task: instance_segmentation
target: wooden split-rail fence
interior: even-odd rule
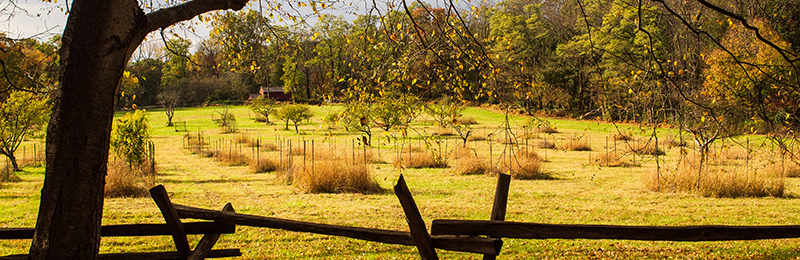
[[[148,236],[171,235],[177,251],[165,252],[145,252],[110,254],[101,254],[99,259],[198,259],[241,256],[240,249],[211,250],[221,234],[234,233],[237,225],[251,226],[346,237],[389,244],[416,246],[422,259],[438,259],[436,249],[483,254],[483,259],[495,259],[500,253],[504,238],[531,239],[603,239],[669,241],[710,241],[800,238],[800,225],[772,226],[630,226],[608,225],[573,225],[508,222],[504,220],[511,176],[501,174],[498,179],[490,220],[433,220],[430,233],[401,174],[394,189],[406,216],[410,232],[324,224],[236,213],[229,202],[222,210],[209,210],[171,203],[164,187],[160,185],[149,190],[165,220],[165,224],[110,225],[101,227],[101,236]],[[0,228],[0,239],[32,239],[33,228]],[[192,251],[187,238],[187,234],[205,234]],[[28,255],[9,255],[0,259],[26,259]],[[185,218],[211,220],[204,222],[180,222]]]

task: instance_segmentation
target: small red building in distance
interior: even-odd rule
[[[292,99],[292,94],[290,93],[284,93],[283,87],[261,87],[259,91],[259,94],[254,96],[264,96],[271,99],[278,101],[291,101]],[[254,95],[251,95],[252,100]]]

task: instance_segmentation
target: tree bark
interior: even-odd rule
[[[115,103],[119,96],[118,86],[129,58],[149,32],[212,10],[227,9],[241,9],[248,0],[196,0],[145,15],[135,0],[74,0],[62,38],[60,84],[47,132],[46,165],[45,179],[33,242],[30,250],[29,259],[97,259],[99,248],[105,178],[110,136]]]

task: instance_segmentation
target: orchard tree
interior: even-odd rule
[[[202,13],[218,10],[243,8],[248,0],[193,0],[145,13],[144,4],[134,0],[107,1],[103,0],[73,0],[71,4],[61,43],[60,56],[61,67],[59,77],[60,88],[56,96],[47,136],[47,155],[45,177],[35,231],[28,259],[96,259],[99,251],[104,188],[114,107],[120,93],[119,84],[126,66],[132,54],[150,32],[165,28],[181,21],[189,20]]]
[[[288,122],[291,121],[294,125],[296,133],[299,133],[298,126],[304,121],[313,117],[313,115],[308,106],[297,104],[289,105],[283,107],[276,113],[278,118],[284,120],[286,123],[286,129],[288,129]]]
[[[260,96],[250,102],[250,109],[254,112],[264,116],[266,120],[266,124],[270,124],[269,115],[275,113],[277,108],[277,102],[273,99],[271,99],[265,96]]]
[[[25,139],[39,131],[46,122],[50,111],[49,106],[46,99],[29,92],[21,91],[13,91],[10,95],[4,102],[0,103],[0,154],[5,155],[11,162],[14,171],[19,171],[19,167],[14,153]]]

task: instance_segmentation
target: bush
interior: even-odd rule
[[[698,159],[694,157],[688,157],[681,159],[676,170],[659,175],[656,173],[652,175],[647,187],[652,191],[665,192],[690,192],[699,194],[706,197],[724,197],[728,198],[747,197],[783,197],[785,189],[785,178],[779,167],[768,167],[744,170],[737,166],[705,166],[701,174],[696,167],[699,163]]]
[[[123,159],[130,165],[138,165],[145,161],[146,153],[146,147],[150,140],[150,132],[149,123],[143,110],[136,110],[133,114],[127,113],[122,117],[118,119],[113,131],[110,146],[112,150],[118,157]]]
[[[149,163],[143,163],[132,167],[127,162],[119,160],[113,160],[108,163],[108,171],[106,177],[106,183],[104,193],[105,197],[149,197],[148,189],[155,185],[155,174],[152,170]]]

